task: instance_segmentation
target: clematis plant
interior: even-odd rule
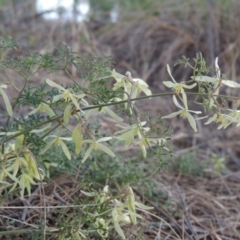
[[[173,95],[173,101],[176,106],[182,110],[177,111],[166,116],[162,117],[162,119],[167,118],[172,118],[178,115],[179,115],[183,118],[187,118],[191,126],[196,133],[197,131],[196,122],[194,118],[190,113],[191,112],[196,114],[200,114],[203,112],[199,111],[196,111],[188,110],[187,100],[183,101],[184,105],[184,107],[179,104],[175,95]]]

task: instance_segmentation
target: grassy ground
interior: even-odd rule
[[[1,195],[0,224],[0,239],[43,239],[42,223],[46,223],[50,230],[46,233],[47,239],[57,239],[56,235],[62,235],[64,239],[70,239],[71,230],[77,229],[83,213],[75,206],[91,201],[81,194],[80,190],[90,185],[97,190],[109,182],[114,191],[118,190],[119,184],[130,183],[134,188],[136,198],[154,207],[153,213],[159,217],[143,213],[144,221],[133,228],[125,229],[128,239],[220,239],[225,240],[240,239],[240,216],[239,195],[240,189],[239,128],[229,127],[227,131],[215,131],[215,126],[207,127],[200,121],[198,126],[199,132],[194,135],[185,122],[175,118],[170,123],[174,130],[172,137],[175,157],[168,165],[168,169],[155,173],[159,161],[149,154],[147,159],[142,159],[141,154],[134,148],[125,153],[120,146],[116,146],[118,156],[115,162],[103,155],[97,155],[84,165],[74,162],[64,165],[54,172],[43,188],[35,188],[32,195],[24,202],[12,194]],[[152,1],[151,5],[146,2],[145,12],[139,8],[133,11],[134,6],[129,6],[128,11],[121,12],[119,21],[113,24],[96,18],[86,23],[80,23],[56,21],[49,22],[38,16],[25,5],[28,12],[14,10],[10,5],[4,6],[5,15],[0,25],[0,35],[9,35],[17,39],[23,47],[14,54],[19,55],[26,50],[38,50],[42,53],[53,52],[55,45],[62,40],[70,45],[74,51],[81,53],[83,57],[94,56],[111,55],[116,63],[115,68],[120,72],[131,71],[134,77],[139,77],[147,81],[154,92],[162,92],[166,90],[161,81],[169,79],[165,67],[167,63],[172,66],[183,54],[190,58],[195,57],[196,52],[202,52],[208,63],[213,64],[215,56],[219,56],[221,70],[230,78],[240,82],[240,53],[239,49],[240,43],[239,26],[240,18],[239,1],[213,1],[210,6],[211,1],[183,1]],[[169,98],[138,102],[139,107],[154,114],[168,114],[175,109]],[[52,75],[42,72],[33,79],[32,83],[42,81],[46,78],[55,79],[60,83],[67,84],[70,80],[61,72]],[[173,76],[179,80],[188,79],[191,73],[180,66],[173,69]],[[23,79],[11,72],[10,75],[19,87]],[[82,81],[79,73],[73,68],[69,70],[77,81]],[[107,128],[111,123],[108,118],[102,118],[100,123]],[[230,92],[222,91],[239,97],[239,92],[235,91]],[[108,239],[118,239],[114,232]],[[0,82],[4,82],[3,75],[0,75]],[[9,92],[13,98],[15,93]],[[96,235],[91,239],[99,239]],[[225,162],[221,162],[224,157]]]

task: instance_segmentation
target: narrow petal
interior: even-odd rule
[[[127,77],[123,75],[116,72],[114,68],[111,73],[112,77],[115,78],[116,81],[120,81],[124,78],[125,78]]]
[[[79,191],[81,192],[85,195],[90,197],[94,197],[96,194],[95,193],[87,192],[86,192],[82,190]]]
[[[75,147],[75,153],[78,154],[81,152],[83,142],[83,138],[81,135],[78,140],[77,142],[76,140]]]
[[[184,109],[179,103],[175,95],[173,95],[173,101],[176,106],[181,109]]]
[[[64,120],[64,124],[67,125],[71,116],[72,110],[72,104],[68,104],[64,111],[63,120]]]
[[[188,110],[188,112],[191,112],[197,114],[201,114],[203,112],[199,111]]]
[[[207,122],[206,121],[205,125],[209,124],[214,121],[216,120],[217,116],[217,114],[214,114],[213,116],[209,118]]]
[[[216,76],[219,80],[221,76],[221,71],[218,64],[218,57],[216,57],[215,62],[215,66]]]
[[[151,210],[155,208],[148,206],[147,206],[141,203],[137,202],[135,202],[135,205],[139,208],[145,210]]]
[[[79,104],[75,98],[74,98],[72,94],[70,94],[71,101],[72,101],[76,108],[77,109],[79,110],[80,109]]]
[[[68,159],[69,160],[71,160],[71,155],[65,143],[60,139],[60,144],[64,153]]]
[[[237,82],[229,80],[223,80],[221,81],[222,83],[223,84],[230,87],[236,88],[240,88],[240,84],[237,83]]]
[[[83,143],[88,143],[93,144],[95,142],[92,140],[86,139],[88,140],[84,140]]]
[[[184,88],[189,89],[195,88],[194,87],[198,84],[195,83],[191,85],[181,84]]]
[[[60,94],[53,97],[53,102],[56,102],[63,98],[63,94]]]
[[[31,112],[26,115],[28,116],[29,115],[33,115],[34,114],[40,110],[40,104],[38,108],[34,108]]]
[[[104,142],[108,141],[112,139],[112,137],[104,137],[96,141],[99,143],[100,142]]]
[[[145,159],[147,155],[146,147],[142,144],[140,144],[141,150],[142,148],[143,156]]]
[[[188,111],[187,97],[185,91],[183,89],[182,87],[181,92],[183,99],[183,103],[186,110]]]
[[[117,232],[121,237],[123,240],[127,239],[126,238],[124,234],[122,229],[121,229],[119,224],[117,223],[119,222],[114,221],[114,227]]]
[[[109,155],[113,157],[115,157],[115,155],[109,148],[104,145],[100,143],[97,144],[98,148],[99,149],[103,151]]]
[[[144,87],[140,85],[139,87],[142,91],[143,92],[148,96],[152,95],[152,93],[150,89],[147,88],[149,87]]]
[[[172,118],[176,116],[181,114],[183,110],[179,110],[179,111],[172,113],[166,116],[162,117],[162,119],[167,118]]]
[[[87,95],[85,94],[73,94],[74,97],[78,99],[81,99]]]
[[[130,90],[129,93],[129,94],[132,99],[136,98],[139,91],[139,90],[138,86],[132,85],[134,86],[130,89],[128,90]],[[134,103],[134,101],[131,102]]]
[[[139,78],[133,78],[133,80],[132,78],[133,82],[137,83],[139,85],[146,87],[148,87],[148,84],[143,80]]]
[[[177,83],[173,77],[171,73],[171,71],[169,65],[167,63],[167,70],[174,83]]]
[[[194,78],[196,79],[194,80],[201,82],[205,82],[214,83],[220,81],[216,79],[211,77],[205,76],[198,76]]]
[[[163,84],[169,88],[173,88],[176,84],[170,81],[163,81]]]
[[[85,154],[82,160],[82,163],[84,163],[89,156],[93,148],[93,144],[91,144],[91,145],[85,153]]]
[[[46,83],[52,87],[54,87],[59,89],[63,91],[67,90],[60,85],[56,83],[49,79],[46,79]]]
[[[41,103],[45,111],[50,117],[54,117],[55,115],[54,111],[53,111],[49,105],[44,103]]]
[[[118,121],[123,121],[123,119],[114,113],[111,109],[107,107],[103,107],[104,111],[109,114],[112,118]]]
[[[187,117],[190,124],[194,131],[197,132],[197,129],[195,120],[191,114],[189,113],[187,113]]]

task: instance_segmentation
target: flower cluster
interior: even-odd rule
[[[211,111],[205,124],[209,124],[213,122],[219,123],[218,129],[224,129],[233,123],[240,127],[240,118],[239,101],[232,110],[220,103],[220,90],[223,85],[232,88],[240,88],[240,84],[233,81],[223,79],[218,63],[218,57],[215,61],[215,77],[205,76],[202,71],[193,67],[198,76],[193,76],[189,82],[177,82],[172,75],[169,65],[167,65],[167,71],[172,81],[162,81],[165,86],[174,91],[166,94],[171,95],[174,103],[179,110],[159,118],[155,126],[152,122],[150,115],[141,113],[137,108],[135,101],[140,98],[140,94],[145,94],[144,98],[148,98],[165,95],[161,93],[153,96],[148,84],[140,78],[133,78],[130,72],[123,75],[113,70],[109,73],[106,69],[97,73],[93,70],[89,79],[89,87],[79,85],[76,81],[74,87],[65,87],[47,78],[44,85],[34,92],[31,87],[26,88],[29,79],[25,77],[25,84],[23,90],[19,90],[10,82],[0,84],[0,93],[8,115],[4,126],[0,131],[1,148],[0,157],[1,166],[0,177],[0,182],[3,186],[0,191],[7,189],[13,190],[20,189],[21,199],[26,194],[31,195],[31,186],[43,181],[45,176],[49,176],[48,167],[58,165],[57,159],[52,159],[45,165],[45,169],[41,168],[38,162],[39,157],[44,159],[51,149],[61,150],[63,158],[68,163],[72,158],[79,159],[83,163],[89,159],[94,151],[102,152],[113,158],[116,154],[112,151],[111,142],[122,141],[125,148],[134,145],[140,148],[145,159],[148,148],[164,150],[169,153],[168,142],[168,131],[162,127],[163,120],[179,116],[183,119],[187,119],[192,129],[197,133],[197,127],[195,115],[203,112],[189,109],[189,95],[188,91],[198,87],[199,93],[194,94],[203,97],[206,104],[197,101],[197,97],[193,102],[205,107]],[[130,224],[137,225],[137,219],[142,217],[136,212],[152,209],[135,200],[133,190],[130,186],[126,185],[120,195],[112,198],[106,185],[100,193],[82,191],[82,193],[94,199],[97,206],[92,212],[87,212],[92,218],[93,229],[104,239],[109,237],[109,230],[113,227],[122,239],[126,239],[122,226]],[[90,120],[95,113],[108,115],[118,129],[113,133],[102,133],[98,127],[93,127]],[[13,111],[18,107],[25,106],[26,102],[32,108],[26,115],[14,120]],[[11,85],[18,93],[18,97],[11,103],[8,97],[6,90]],[[119,116],[110,105],[116,105],[121,103],[125,107],[121,109],[124,114]],[[115,80],[113,88],[109,90],[104,81],[107,77]],[[221,169],[224,164],[224,159],[220,158],[215,164],[215,169]],[[74,231],[76,239],[80,237],[86,238],[82,230]],[[50,92],[44,93],[46,88],[51,88]],[[72,152],[72,143],[75,148]],[[45,163],[43,159],[41,167]],[[52,64],[53,61],[46,61]],[[72,60],[78,58],[68,58]]]
[[[113,224],[116,231],[121,237],[122,239],[126,239],[123,231],[121,227],[123,225],[133,224],[136,225],[137,223],[137,218],[143,218],[138,214],[136,213],[136,209],[140,211],[143,210],[149,210],[153,209],[153,208],[140,203],[135,201],[135,197],[132,189],[129,185],[123,186],[123,196],[121,201],[116,198],[112,198],[110,195],[108,186],[105,186],[101,192],[90,192],[80,191],[85,195],[91,197],[95,197],[94,202],[99,202],[97,203],[102,204],[106,201],[110,201],[110,214],[105,214],[105,219],[101,213],[96,210],[94,214],[96,218],[95,225],[97,229],[98,234],[103,238],[108,238],[109,226],[111,224]],[[100,207],[99,210],[100,212]],[[104,211],[107,212],[109,211]]]
[[[180,97],[179,95],[180,93],[182,98],[179,98],[182,100],[184,107],[179,104],[175,95],[173,95],[173,101],[176,106],[182,110],[177,111],[161,118],[172,118],[178,115],[179,115],[183,118],[187,118],[191,126],[196,133],[197,131],[196,122],[194,118],[190,113],[191,112],[196,114],[200,114],[203,112],[199,111],[193,111],[188,109],[187,98],[184,88],[189,89],[190,89],[194,88],[197,84],[195,83],[191,85],[187,85],[184,83],[177,83],[173,77],[171,73],[171,71],[169,65],[167,65],[167,70],[169,74],[172,79],[172,83],[171,81],[164,81],[163,84],[168,87],[173,89],[176,95]]]
[[[215,77],[203,76],[201,75],[192,77],[193,80],[198,82],[191,85],[187,85],[183,82],[177,84],[171,73],[170,68],[167,64],[167,70],[172,80],[173,81],[164,81],[163,84],[168,87],[173,89],[174,93],[173,98],[174,103],[180,110],[163,117],[161,118],[170,118],[174,117],[178,115],[183,118],[187,118],[191,126],[196,133],[197,131],[196,122],[194,118],[190,113],[200,114],[203,112],[199,111],[193,111],[188,109],[187,99],[187,95],[184,89],[191,89],[195,87],[198,83],[211,84],[212,91],[209,96],[209,109],[216,108],[217,112],[210,116],[208,120],[205,124],[209,124],[212,122],[220,123],[217,129],[227,128],[231,123],[236,123],[238,127],[240,124],[240,112],[237,108],[233,109],[225,109],[225,113],[221,113],[221,108],[219,108],[217,100],[221,86],[225,85],[232,88],[240,88],[240,84],[231,80],[224,80],[221,74],[221,71],[218,64],[218,58],[216,58],[215,63]],[[183,106],[178,102],[177,97],[183,102]],[[208,117],[208,116],[197,118],[202,119]]]

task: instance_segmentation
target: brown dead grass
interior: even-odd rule
[[[145,221],[141,225],[137,227],[139,233],[143,234],[143,239],[193,239],[200,240],[207,239],[220,240],[240,239],[240,214],[239,210],[240,190],[240,182],[239,171],[237,173],[219,177],[211,173],[208,178],[204,178],[193,176],[188,176],[175,173],[166,173],[155,176],[153,180],[157,182],[159,187],[155,191],[164,192],[164,199],[161,199],[160,194],[157,200],[163,204],[158,204],[153,202],[135,189],[136,196],[148,205],[155,207],[152,213],[157,215],[158,219],[154,215],[144,214]],[[44,216],[43,197],[39,192],[39,187],[30,197],[23,201],[17,199],[10,201],[3,202],[0,211],[0,215],[1,231],[16,231],[24,228],[31,229],[35,222]],[[80,192],[81,184],[70,178],[66,178],[66,174],[53,179],[53,183],[46,184],[44,187],[44,199],[47,206],[46,215],[47,225],[48,229],[60,227],[58,221],[62,213],[50,213],[55,207],[60,206],[65,208],[66,214],[71,215],[74,204],[73,199],[84,198]],[[132,236],[127,239],[138,239],[134,228],[130,232],[126,230]],[[15,239],[25,239],[23,235],[14,233]],[[56,239],[48,235],[47,239]],[[11,219],[12,225],[6,223]],[[7,239],[2,235],[0,239]]]

